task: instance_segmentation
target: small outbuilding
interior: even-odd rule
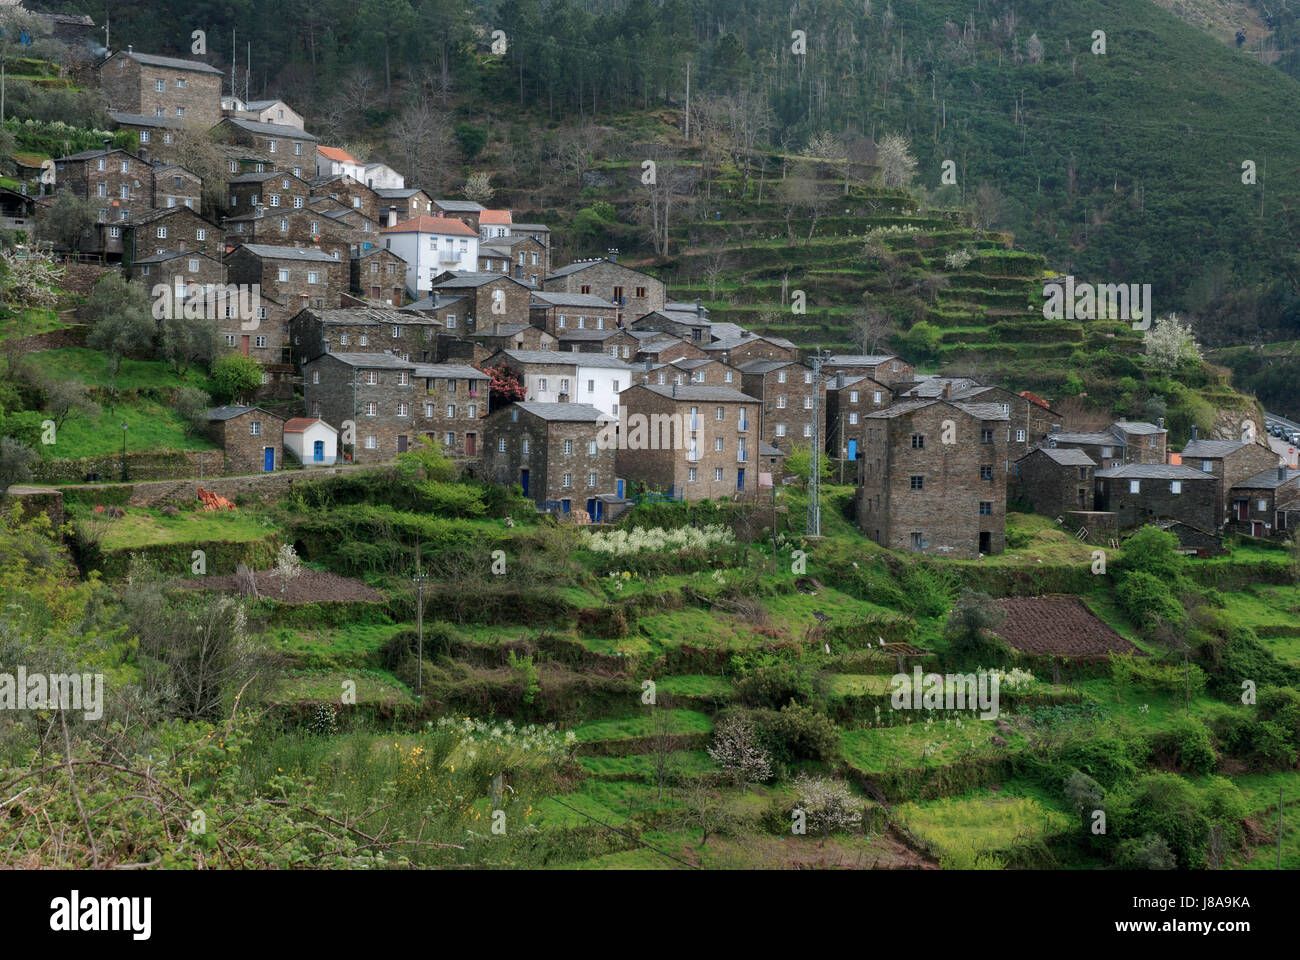
[[[285,451],[293,456],[304,466],[324,466],[333,465],[337,459],[338,441],[338,430],[320,418],[294,417],[285,422],[283,428],[283,443]]]

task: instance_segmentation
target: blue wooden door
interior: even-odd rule
[[[620,499],[624,497],[624,485],[625,481],[622,479],[618,479],[616,482],[617,495]]]
[[[323,462],[323,440],[314,441],[313,450],[313,460],[316,462]]]
[[[856,459],[857,449],[857,440],[855,438],[849,440],[848,447],[848,459]]]
[[[529,469],[521,469],[521,487],[524,496],[527,496],[529,492]]]
[[[264,449],[264,472],[272,472],[275,467],[275,453],[273,447],[268,447]]]
[[[744,468],[739,468],[737,471],[737,491],[744,491],[744,486],[745,472]]]

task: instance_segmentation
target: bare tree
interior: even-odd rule
[[[727,259],[724,249],[710,253],[704,270],[704,274],[710,285],[710,299],[716,299],[717,284],[727,265]]]
[[[604,142],[604,132],[592,122],[588,121],[573,125],[560,132],[548,145],[548,154],[551,165],[566,175],[573,175],[578,186],[582,185],[582,177],[592,165],[595,156]]]
[[[652,751],[652,759],[657,787],[657,798],[662,800],[665,784],[673,773],[677,758],[672,728],[672,711],[665,702],[655,705],[652,717],[650,738]]]
[[[851,326],[851,334],[853,343],[863,354],[870,355],[878,351],[880,343],[888,337],[891,331],[891,321],[881,308],[869,305],[864,311],[853,319]]]
[[[810,243],[818,221],[825,211],[829,198],[817,178],[815,169],[808,162],[800,162],[778,188],[778,194],[782,203],[788,238],[792,243],[794,239],[792,220],[797,214],[809,218],[809,228],[805,241],[805,247]]]
[[[376,81],[372,73],[363,67],[357,66],[346,75],[339,87],[338,100],[344,105],[351,116],[359,117],[376,104],[378,99],[378,90]]]
[[[438,191],[452,151],[452,126],[448,114],[435,109],[425,102],[406,107],[389,130],[391,143],[398,159],[406,173],[409,181],[432,191]]]
[[[996,226],[1002,219],[1005,207],[1005,199],[998,189],[993,185],[987,182],[982,182],[976,190],[971,202],[971,207],[973,226],[978,229],[987,229]]]
[[[655,146],[646,157],[654,163],[649,183],[639,167],[634,169],[634,175],[638,176],[641,183],[641,195],[637,210],[638,218],[644,226],[658,256],[666,257],[668,253],[671,227],[674,215],[690,204],[698,175],[691,168],[679,165],[677,154],[667,148]]]

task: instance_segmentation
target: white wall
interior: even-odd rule
[[[590,404],[602,412],[617,416],[621,414],[618,405],[618,393],[633,384],[631,367],[587,366],[579,365],[577,369],[577,390],[570,394],[570,402]],[[588,390],[590,385],[595,390]]]
[[[304,465],[331,465],[335,463],[337,447],[337,432],[321,421],[307,428],[301,433],[284,433],[284,448]],[[318,440],[323,442],[324,458],[319,463],[313,459],[314,443]]]

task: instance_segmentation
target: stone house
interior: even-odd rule
[[[1095,510],[1116,513],[1120,528],[1134,527],[1165,519],[1177,520],[1203,531],[1214,532],[1221,526],[1216,514],[1216,480],[1211,476],[1183,465],[1134,463],[1095,471],[1096,489]]]
[[[1233,486],[1230,491],[1230,532],[1257,537],[1281,538],[1289,535],[1300,518],[1300,471],[1279,464],[1275,469],[1264,471]]]
[[[478,268],[480,272],[492,272],[508,274],[515,279],[535,287],[540,286],[540,280],[549,272],[549,249],[533,237],[525,234],[499,238],[480,242]]]
[[[335,352],[322,354],[303,363],[305,414],[340,426],[344,458],[361,463],[385,462],[408,449],[417,429],[417,404],[424,399],[416,384],[416,364],[386,353]],[[349,425],[354,427],[355,442],[349,443]]]
[[[630,319],[663,309],[665,300],[665,287],[662,281],[650,275],[618,263],[616,259],[604,258],[596,260],[579,261],[557,269],[543,278],[542,287],[545,292],[590,294],[615,304],[618,309],[616,319],[620,325]]]
[[[338,305],[346,286],[346,264],[317,249],[256,244],[240,244],[225,257],[229,283],[246,284],[260,284],[263,295],[294,308],[333,309]]]
[[[912,399],[865,415],[867,429],[858,476],[857,520],[864,534],[882,545],[895,550],[964,557],[1003,552],[1005,545],[1007,415],[995,404],[966,403],[939,399]]]
[[[594,295],[560,292],[532,291],[530,299],[528,321],[558,339],[571,335],[590,335],[594,337],[601,333],[612,335],[620,329],[617,322],[618,309],[615,304]],[[607,350],[596,349],[582,352],[607,352]]]
[[[354,252],[349,264],[349,288],[351,292],[377,306],[401,307],[405,301],[405,286],[406,264],[402,258],[388,249],[376,247],[362,252]]]
[[[419,364],[415,372],[417,387],[423,384],[424,394],[417,393],[416,408],[418,429],[439,449],[449,456],[459,459],[478,459],[482,457],[484,432],[489,410],[489,376],[471,366],[460,364]]]
[[[178,207],[140,211],[121,224],[107,226],[110,236],[113,230],[120,230],[121,258],[127,267],[138,258],[143,258],[170,251],[199,251],[215,258],[221,257],[224,245],[224,234],[219,226],[204,218],[196,211],[188,207]]]
[[[270,472],[283,467],[282,456],[284,418],[257,407],[249,406],[222,406],[207,411],[208,435],[223,451],[224,474]]]
[[[1183,465],[1213,477],[1216,485],[1214,529],[1229,521],[1230,493],[1232,488],[1263,472],[1273,470],[1280,461],[1280,456],[1262,441],[1219,440],[1215,439],[1204,440],[1199,438],[1197,428],[1193,425],[1192,434],[1181,455]]]
[[[375,187],[380,222],[391,224],[414,218],[433,215],[433,202],[429,194],[419,188],[389,188]]]
[[[245,147],[271,159],[277,169],[290,172],[302,179],[311,178],[314,172],[317,137],[299,128],[280,124],[266,123],[226,116],[212,128],[211,135],[222,142]]]
[[[465,332],[465,315],[472,305],[469,296],[465,294],[432,294],[403,306],[401,310],[424,314],[440,322],[447,336],[458,338]]]
[[[252,100],[244,102],[239,108],[233,111],[227,111],[223,106],[223,114],[235,116],[264,123],[295,127],[301,130],[305,128],[303,116],[282,100],[276,99]]]
[[[707,319],[703,306],[699,305],[696,310],[686,311],[671,311],[666,308],[652,311],[631,321],[630,326],[639,330],[656,330],[697,345],[708,344],[715,339],[711,331],[712,323]]]
[[[864,415],[887,407],[894,402],[894,393],[888,386],[863,375],[847,375],[840,373],[825,379],[825,395],[826,451],[833,458],[850,461],[855,464],[862,449],[866,426]]]
[[[221,120],[221,99],[222,71],[202,61],[137,53],[129,45],[126,50],[114,53],[96,67],[100,87],[111,111],[170,119],[207,127]]]
[[[829,377],[842,372],[848,375],[860,375],[869,377],[879,382],[896,388],[902,383],[913,384],[915,376],[915,367],[896,355],[884,354],[882,355],[832,355],[825,360],[822,366],[823,374]]]
[[[496,274],[462,273],[448,271],[433,277],[431,289],[434,294],[465,295],[468,301],[463,332],[465,336],[473,335],[480,326],[489,326],[499,323],[529,323],[531,292],[527,286],[512,278]]]
[[[599,439],[602,429],[615,418],[587,404],[571,403],[517,402],[498,410],[489,417],[486,425],[487,451],[484,456],[485,473],[499,482],[519,484],[525,495],[542,504],[554,504],[565,513],[576,507],[595,514],[594,498],[615,491],[616,450]]]
[[[1048,408],[1021,395],[999,387],[982,384],[968,378],[926,377],[904,390],[901,396],[919,398],[944,398],[966,402],[997,403],[1008,416],[1008,461],[1006,468],[1010,471],[1014,463],[1045,440],[1053,429],[1060,426],[1061,416]],[[1123,441],[1134,454],[1146,457],[1159,456],[1156,460],[1145,459],[1137,462],[1164,462],[1164,425],[1120,422],[1114,425],[1112,432],[1118,440]]]
[[[596,354],[503,350],[484,361],[484,368],[504,365],[518,373],[525,388],[525,402],[569,402],[589,404],[615,417],[619,416],[619,395],[632,381],[634,370],[623,361]]]
[[[796,445],[811,445],[815,426],[818,437],[826,437],[826,385],[823,379],[817,386],[815,394],[813,369],[796,362],[783,360],[754,360],[740,366],[743,393],[760,400],[759,430],[762,441],[779,449],[788,456]],[[817,421],[813,420],[815,395],[817,399]]]
[[[347,224],[336,220],[310,207],[275,210],[259,205],[254,211],[224,219],[228,244],[262,244],[287,247],[292,246],[317,248],[339,261],[346,271],[353,247],[362,235]]]
[[[228,178],[229,208],[233,216],[241,216],[261,208],[276,212],[280,210],[305,209],[312,195],[308,182],[302,178],[286,171],[266,170],[268,171],[242,173]]]
[[[494,353],[500,350],[541,351],[557,351],[555,338],[543,330],[529,323],[499,323],[479,328],[472,336],[473,341]]]
[[[156,151],[160,157],[170,156],[176,141],[177,134],[185,128],[185,122],[171,118],[162,118],[151,115],[134,114],[120,111],[108,111],[115,129],[135,132],[139,141],[139,153],[143,157],[146,150]]]
[[[167,208],[179,206],[189,207],[197,211],[201,209],[203,181],[202,177],[175,163],[153,162],[152,167],[152,180],[153,206],[157,208]]]
[[[784,338],[757,335],[747,332],[744,336],[733,337],[714,341],[701,345],[705,353],[735,367],[741,367],[745,364],[756,360],[785,361],[798,361],[799,353],[797,346]],[[824,372],[824,376],[830,375]]]
[[[725,353],[708,353],[695,344],[655,331],[650,331],[653,337],[640,341],[635,354],[637,361],[656,363],[668,363],[685,359],[715,359],[722,363],[735,367],[727,362]],[[629,330],[629,335],[635,337],[648,332]]]
[[[442,200],[432,200],[432,216],[452,218],[471,228],[481,240],[480,223],[480,217],[484,209],[480,204],[472,201]]]
[[[200,251],[167,251],[134,261],[128,267],[128,278],[139,281],[151,289],[160,284],[165,285],[172,291],[173,299],[183,301],[187,288],[194,283],[202,286],[225,284],[225,267],[221,261]],[[175,314],[180,316],[184,303],[179,303],[181,310]]]
[[[386,308],[364,307],[335,308],[310,308],[299,311],[290,321],[294,361],[299,364],[327,352],[369,353],[374,352],[388,353],[405,360],[424,362],[434,361],[436,354],[435,339],[440,327],[437,321],[420,314]]]
[[[757,493],[759,473],[771,468],[761,457],[762,446],[758,434],[758,400],[732,387],[638,384],[621,392],[620,431],[616,474],[651,491],[671,493],[686,500],[733,498]]]
[[[339,174],[312,178],[309,182],[312,197],[328,197],[337,201],[346,207],[357,211],[369,220],[378,224],[381,217],[381,207],[379,195],[372,189],[351,176],[344,174]],[[387,216],[387,205],[383,205],[383,215]]]
[[[665,363],[655,363],[647,361],[634,367],[641,371],[637,376],[637,382],[661,385],[722,385],[744,390],[742,372],[715,359],[705,357],[680,359]]]
[[[1083,450],[1039,448],[1015,460],[1015,479],[1016,495],[1038,513],[1055,518],[1069,511],[1088,511],[1093,509],[1096,464]]]

